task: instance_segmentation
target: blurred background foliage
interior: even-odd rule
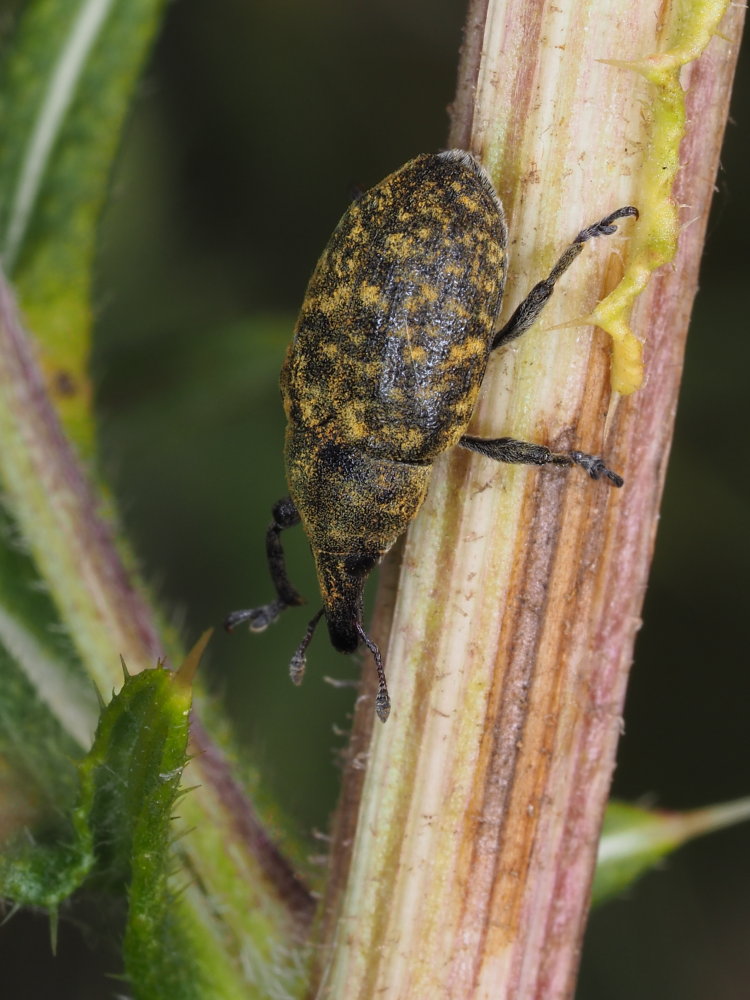
[[[128,126],[100,238],[94,366],[100,424],[99,452],[148,582],[189,643],[231,609],[266,602],[271,592],[264,560],[264,533],[272,503],[284,493],[278,371],[310,270],[356,185],[369,186],[417,152],[440,148],[445,142],[466,0],[332,0],[249,3],[239,0],[181,0],[170,7]],[[750,698],[745,629],[748,612],[748,470],[743,441],[748,419],[747,367],[750,359],[744,291],[748,258],[747,67],[741,66],[709,233],[653,570],[638,640],[614,791],[620,797],[682,809],[747,795],[750,784],[747,708]],[[579,1000],[679,997],[683,1000],[736,1000],[750,982],[750,871],[747,826],[691,843],[627,895],[592,915],[584,954]],[[355,678],[358,663],[332,654],[322,632],[311,647],[307,679],[300,690],[289,684],[286,666],[318,597],[311,562],[300,531],[287,535],[292,578],[311,603],[260,636],[216,634],[208,654],[210,680],[236,725],[242,744],[312,853],[320,853],[311,832],[324,829],[337,798],[337,755],[343,746],[354,692],[322,681]],[[96,960],[111,969],[98,941],[96,959],[72,924],[60,927],[59,957],[46,969],[46,921],[23,915],[3,930],[3,968],[29,995],[86,998],[117,991],[91,978]],[[2,31],[7,39],[19,3],[3,0]]]

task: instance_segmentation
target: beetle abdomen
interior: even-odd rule
[[[361,197],[343,216],[311,278],[281,378],[285,408],[290,421],[372,456],[398,462],[428,462],[459,439],[469,422],[483,378],[503,291],[506,235],[502,209],[487,176],[474,158],[463,151],[418,156]]]

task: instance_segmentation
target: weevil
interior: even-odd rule
[[[287,577],[280,532],[301,522],[314,556],[323,605],[310,622],[289,666],[293,682],[302,682],[307,649],[320,618],[325,615],[333,647],[349,654],[364,644],[372,653],[378,673],[377,714],[384,723],[391,709],[381,651],[362,626],[364,580],[418,512],[426,496],[433,460],[455,444],[500,462],[581,467],[594,479],[604,478],[618,488],[624,481],[598,457],[578,451],[557,453],[544,446],[508,438],[482,439],[466,435],[491,352],[518,338],[536,321],[559,279],[578,256],[587,240],[616,232],[614,221],[639,214],[633,206],[622,207],[578,234],[544,280],[535,285],[501,329],[497,326],[507,270],[507,233],[503,207],[490,178],[476,158],[461,149],[417,156],[350,204],[313,271],[281,372],[280,385],[286,418],[285,459],[289,495],[276,503],[266,537],[267,560],[277,598],[260,607],[232,612],[224,622],[228,631],[245,621],[254,632],[263,630],[287,608],[304,602]]]

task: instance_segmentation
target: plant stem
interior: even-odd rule
[[[603,454],[626,481],[617,493],[574,472],[502,467],[455,450],[436,463],[427,503],[408,533],[400,563],[386,566],[374,631],[385,649],[393,710],[387,726],[372,725],[372,698],[360,701],[334,839],[332,877],[319,924],[317,962],[309,995],[340,1000],[425,997],[564,998],[573,992],[601,821],[611,780],[626,683],[652,551],[688,325],[744,12],[731,6],[713,38],[727,3],[685,3],[668,8],[637,0],[597,0],[565,5],[477,0],[470,8],[450,143],[474,150],[488,166],[509,216],[510,279],[502,322],[579,229],[625,204],[641,207],[641,219],[586,248],[555,294],[538,327],[492,362],[470,433],[492,438],[501,434]],[[640,350],[643,341],[646,381],[639,392]],[[602,332],[590,327],[592,310],[613,341]]]

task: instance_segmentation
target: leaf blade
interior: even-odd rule
[[[69,432],[84,451],[92,451],[93,435],[90,411],[91,391],[87,373],[92,319],[91,300],[92,274],[97,228],[124,122],[140,72],[166,6],[163,0],[38,0],[29,4],[19,24],[0,81],[0,119],[4,140],[0,154],[0,243],[5,266],[14,279],[26,317],[37,335],[48,385]]]
[[[606,811],[592,892],[592,904],[597,905],[620,894],[641,876],[654,867],[676,849],[691,839],[750,819],[750,797],[731,802],[683,812],[651,810],[616,800],[610,802]]]

